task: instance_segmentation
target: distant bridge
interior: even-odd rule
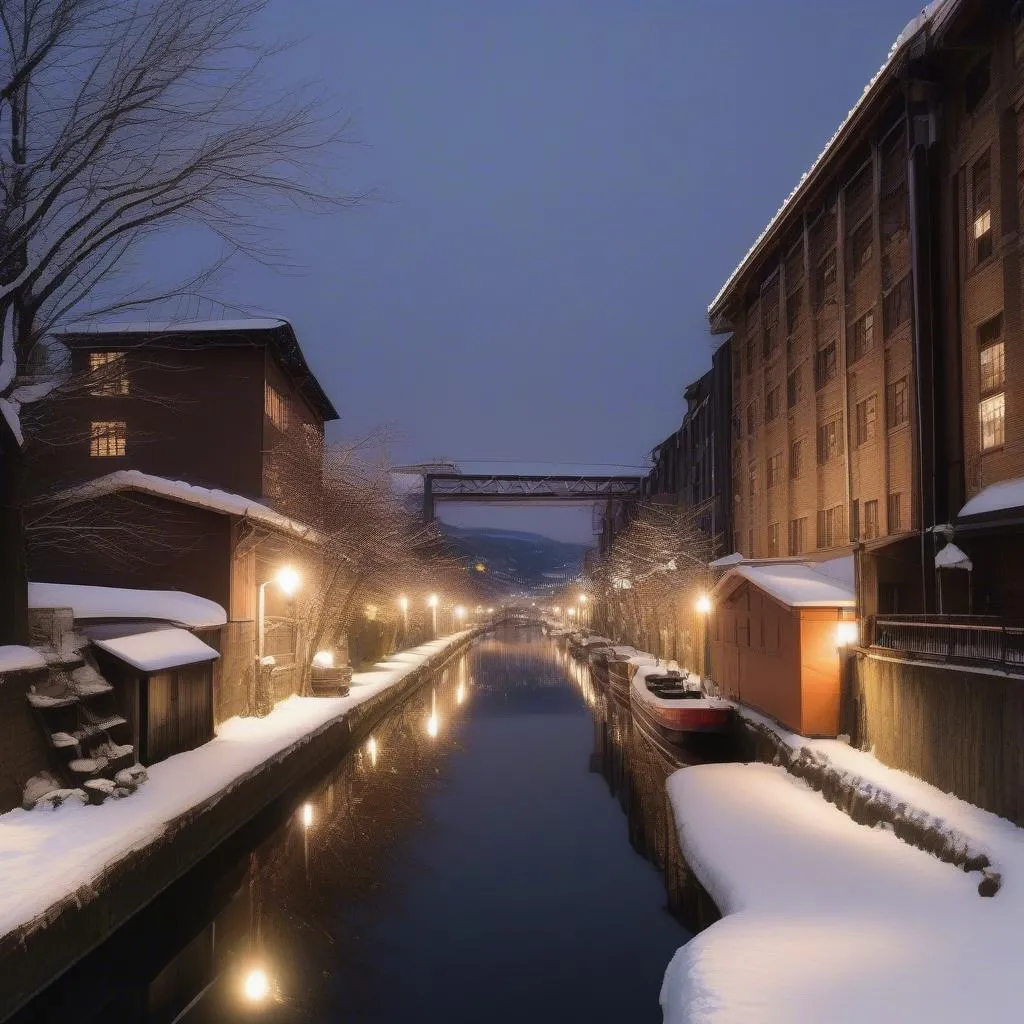
[[[444,501],[497,503],[550,502],[580,503],[639,498],[643,476],[549,475],[521,475],[428,473],[424,475],[423,510],[425,521],[434,520],[436,502]]]

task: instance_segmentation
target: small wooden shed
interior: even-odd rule
[[[766,714],[793,731],[806,736],[836,736],[839,727],[841,650],[856,637],[853,556],[818,563],[777,560],[734,564],[714,588],[710,623],[711,675],[725,696]]]
[[[123,623],[104,629],[88,629],[105,675],[115,686],[125,715],[132,727],[139,762],[150,765],[180,752],[198,747],[214,738],[213,662],[221,656],[217,650],[186,629],[170,626],[161,628],[150,622],[132,628]]]

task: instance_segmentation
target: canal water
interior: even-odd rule
[[[672,862],[674,847],[664,793],[664,777],[674,766],[673,753],[634,724],[627,708],[537,629],[507,628],[479,641],[379,724],[366,742],[298,796],[255,821],[18,1015],[19,1024],[114,1021],[135,1024],[242,1022],[472,1022],[659,1021],[658,993],[665,966],[690,935],[669,909],[663,868]]]

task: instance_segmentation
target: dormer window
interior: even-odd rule
[[[124,351],[102,351],[89,353],[89,370],[95,382],[90,389],[90,394],[98,396],[120,396],[129,394],[129,384],[126,368],[126,360]]]

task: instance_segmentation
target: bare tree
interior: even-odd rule
[[[706,506],[683,506],[651,503],[637,506],[628,524],[613,542],[610,550],[598,563],[594,574],[595,584],[601,597],[603,628],[617,637],[659,654],[699,663],[703,653],[693,651],[693,601],[697,594],[711,585],[712,575],[708,565],[712,549],[711,539],[699,525],[707,512]],[[671,650],[662,650],[662,630],[669,631]]]
[[[157,294],[142,294],[117,284],[128,260],[156,232],[195,223],[221,237],[230,248],[272,259],[275,254],[259,245],[256,216],[272,209],[355,202],[318,180],[312,161],[345,130],[302,91],[266,88],[263,72],[274,51],[254,40],[251,27],[268,0],[0,0],[0,423],[0,641],[23,640],[27,631],[23,513],[26,453],[33,440],[20,415],[22,406],[43,400],[63,379],[48,357],[46,332],[88,300],[93,314],[111,313],[178,294],[204,280],[204,271]]]

